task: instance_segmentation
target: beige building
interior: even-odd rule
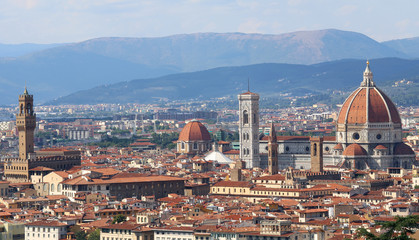
[[[66,238],[67,230],[68,225],[64,223],[54,220],[55,221],[37,221],[30,223],[25,224],[25,240],[55,240],[64,239]]]
[[[150,229],[143,227],[139,224],[134,224],[127,222],[120,224],[114,224],[104,227],[100,228],[100,236],[102,240],[120,239],[127,240],[153,240],[153,233]]]
[[[7,221],[3,221],[5,222],[0,223],[0,239],[5,240],[21,240],[25,239],[25,234],[24,236],[25,230],[25,225],[21,222]]]
[[[247,199],[250,201],[255,203],[263,199],[275,197],[282,198],[302,199],[306,199],[310,197],[332,196],[333,192],[333,189],[329,187],[325,187],[317,188],[318,187],[300,189],[288,188],[277,188],[261,186],[257,186],[249,182],[222,181],[215,184],[211,187],[211,194],[216,195],[235,196],[239,196]]]

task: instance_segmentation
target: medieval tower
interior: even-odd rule
[[[312,137],[310,138],[311,158],[311,172],[323,172],[323,137]]]
[[[81,152],[77,150],[46,150],[35,152],[34,149],[34,133],[36,126],[36,115],[33,108],[33,95],[29,95],[27,89],[25,88],[24,94],[19,96],[19,109],[16,115],[16,124],[19,136],[18,157],[16,158],[12,158],[4,159],[4,175],[8,181],[15,183],[26,182],[31,181],[31,174],[41,169],[36,169],[36,167],[45,167],[50,169],[48,170],[67,170],[75,166],[81,165]]]
[[[24,94],[19,96],[19,111],[16,115],[16,123],[17,129],[19,133],[19,158],[22,160],[26,160],[30,158],[30,154],[34,154],[34,131],[36,127],[36,116],[33,110],[33,95],[29,95],[27,89],[25,88]]]
[[[245,167],[248,168],[260,167],[259,142],[259,95],[255,93],[249,91],[238,95],[239,103],[239,124],[240,146],[240,159],[245,162]]]

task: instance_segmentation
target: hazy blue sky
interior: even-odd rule
[[[83,41],[91,38],[115,36],[126,37],[154,37],[185,33],[208,32],[235,32],[276,34],[304,30],[314,30],[332,28],[360,32],[380,41],[402,38],[419,36],[419,1],[411,0],[353,0],[349,1],[337,0],[291,0],[287,1],[263,0],[252,1],[244,0],[229,1],[224,0],[76,0],[0,0],[0,43],[23,43],[28,42],[43,43]]]

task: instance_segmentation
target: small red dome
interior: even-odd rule
[[[347,156],[362,156],[367,155],[367,153],[365,149],[358,144],[355,143],[350,145],[343,151],[342,155]]]
[[[179,136],[178,141],[210,141],[211,139],[210,135],[208,131],[204,125],[198,121],[191,121],[183,128]]]
[[[339,144],[335,145],[333,149],[336,150],[343,150],[343,147],[341,143],[337,143]]]
[[[404,143],[401,143],[397,144],[394,151],[394,155],[415,155],[415,154],[411,147]]]
[[[380,150],[384,150],[388,149],[388,148],[382,145],[378,145],[373,149]]]

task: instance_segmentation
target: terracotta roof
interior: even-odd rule
[[[392,101],[380,90],[374,86],[375,87],[361,87],[354,91],[346,100],[342,106],[339,114],[337,124],[365,124],[366,122],[373,123],[389,122],[396,123],[402,123],[397,109]]]
[[[360,144],[353,143],[346,148],[343,153],[344,156],[358,156],[367,155],[367,154],[366,150],[359,145]]]
[[[343,150],[343,147],[341,143],[339,143],[336,145],[335,146],[333,149],[336,150]]]
[[[239,95],[254,95],[258,96],[258,94],[248,91]]]
[[[212,185],[215,187],[251,187],[253,184],[249,182],[235,181],[222,181]]]
[[[40,166],[33,168],[28,171],[54,171],[54,169],[46,167]]]
[[[377,145],[374,149],[380,150],[384,150],[388,149],[388,148],[382,145]]]
[[[27,223],[24,225],[29,226],[46,226],[57,227],[68,226],[66,225],[68,224],[64,223],[58,221],[52,220],[54,221],[36,221],[31,223]]]
[[[404,143],[400,143],[398,144],[397,144],[394,151],[394,155],[415,155],[415,154],[411,147],[410,147]]]
[[[178,141],[202,141],[202,140],[206,141],[210,141],[211,139],[210,135],[208,131],[204,125],[198,121],[191,121],[183,128],[179,136]]]
[[[285,180],[285,176],[280,174],[276,174],[274,175],[264,176],[255,178],[254,180]]]

